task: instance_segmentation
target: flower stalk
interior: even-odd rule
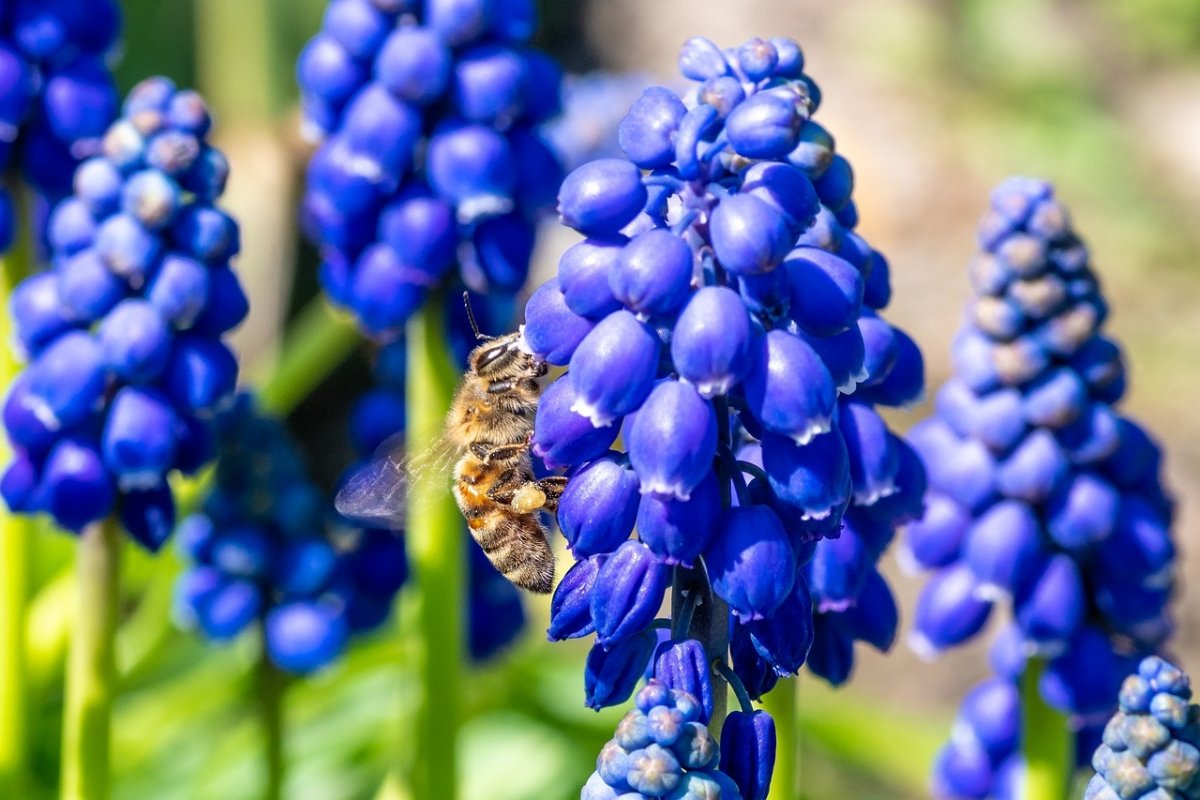
[[[1039,689],[1039,682],[1046,665],[1042,659],[1030,659],[1020,684],[1022,716],[1022,750],[1025,764],[1022,800],[1060,800],[1068,796],[1073,773],[1074,755],[1073,735],[1064,716],[1047,705]]]
[[[263,737],[265,778],[263,794],[264,800],[282,800],[285,773],[284,760],[284,721],[283,702],[286,685],[286,676],[272,663],[268,654],[264,626],[260,625],[260,652],[257,673],[257,684],[258,704]]]
[[[111,719],[116,680],[114,647],[117,624],[120,531],[116,521],[109,519],[87,526],[81,534],[76,553],[77,590],[76,605],[66,680],[66,705],[64,713],[61,792],[60,800],[105,800],[110,794],[110,757]]]
[[[776,741],[774,774],[767,800],[794,800],[799,797],[799,740],[797,734],[797,704],[799,700],[799,677],[781,680],[772,691],[763,697],[763,707],[774,720]]]
[[[29,601],[29,579],[31,526],[29,520],[0,507],[0,794],[19,797],[25,793],[24,783],[28,767],[28,679],[25,632]],[[0,300],[7,309],[12,291],[29,270],[28,236],[19,236],[14,249],[0,261]],[[12,347],[0,345],[0,384],[6,392],[21,368]],[[0,341],[7,343],[14,338],[10,314],[0,314]],[[3,462],[8,463],[11,455],[6,438],[0,438]]]
[[[464,647],[465,550],[460,516],[444,473],[427,471],[434,474],[414,475],[408,501],[407,540],[414,579],[421,647],[417,648],[419,693],[412,784],[414,800],[452,800],[456,795],[456,744],[459,721],[460,674]],[[411,453],[420,453],[439,441],[457,379],[445,341],[444,305],[436,294],[415,314],[408,326],[408,445]]]

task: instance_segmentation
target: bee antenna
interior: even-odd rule
[[[471,304],[468,291],[463,291],[463,297],[464,303],[470,326],[476,338],[481,341],[493,339],[494,337],[485,335],[480,332]]]

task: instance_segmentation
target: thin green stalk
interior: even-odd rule
[[[1068,795],[1074,770],[1074,742],[1066,717],[1046,704],[1041,695],[1038,683],[1046,665],[1042,659],[1030,659],[1021,681],[1022,735],[1022,752],[1025,760],[1023,800],[1064,800]]]
[[[106,520],[89,526],[82,532],[76,551],[77,595],[66,681],[66,701],[63,726],[61,800],[107,800],[110,790],[110,747],[112,707],[116,681],[114,645],[117,619],[120,530],[114,520]]]
[[[24,796],[28,768],[29,743],[28,718],[28,674],[26,660],[25,621],[28,610],[32,529],[28,518],[12,514],[4,507],[0,507],[0,796]],[[0,308],[7,309],[12,291],[30,269],[32,260],[28,233],[21,231],[11,251],[0,262]],[[14,335],[10,314],[0,312],[0,392],[5,393],[21,369],[11,343]],[[7,437],[0,437],[0,462],[6,464],[10,461]],[[23,212],[18,218],[25,219]]]
[[[316,299],[305,308],[289,328],[283,352],[275,364],[267,369],[256,370],[252,377],[261,378],[260,401],[265,412],[285,414],[291,411],[321,383],[354,349],[361,340],[352,322],[345,315],[337,313],[322,299]]]
[[[728,605],[710,590],[706,576],[702,570],[683,570],[676,567],[674,574],[672,597],[672,620],[678,620],[685,614],[692,614],[686,635],[701,642],[710,663],[724,660],[728,651]],[[721,727],[727,713],[727,682],[714,673],[710,677],[713,694],[713,713],[708,725],[711,732],[719,739]]]
[[[257,673],[258,703],[264,748],[265,783],[262,797],[266,800],[279,800],[283,797],[284,775],[284,721],[283,702],[286,685],[286,677],[271,661],[267,654],[265,632],[261,637],[261,643]],[[260,624],[260,631],[265,630]]]
[[[774,689],[763,698],[763,708],[773,717],[776,733],[776,753],[774,770],[768,800],[795,800],[799,797],[800,783],[798,752],[799,744],[797,733],[798,679],[788,678],[779,682]]]
[[[417,655],[419,693],[412,783],[414,800],[454,800],[456,793],[456,743],[459,726],[460,673],[464,646],[464,613],[465,555],[461,519],[444,474],[416,475],[408,499],[407,541],[418,603],[418,627],[422,644]],[[438,442],[457,381],[446,342],[442,299],[436,294],[417,313],[408,325],[408,445],[412,453],[419,453]]]
[[[262,119],[280,113],[283,95],[275,64],[282,60],[276,58],[278,47],[277,26],[272,19],[270,0],[206,0],[195,4],[197,57],[201,85],[213,104],[231,119],[242,121]]]

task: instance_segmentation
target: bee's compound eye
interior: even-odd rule
[[[512,358],[520,353],[514,343],[508,342],[484,348],[479,354],[474,363],[475,371],[482,374],[493,371],[510,362]]]

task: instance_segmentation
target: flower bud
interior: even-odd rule
[[[680,72],[686,77],[695,81],[702,81],[728,74],[730,69],[722,49],[709,39],[697,36],[688,39],[681,48],[677,62]]]
[[[813,621],[813,642],[807,661],[809,670],[835,687],[844,684],[853,672],[854,662],[854,641],[836,622],[837,614],[817,614]]]
[[[637,412],[630,417],[625,435],[630,461],[638,476],[642,493],[653,492],[686,500],[711,469],[716,450],[717,421],[711,403],[700,396],[692,385],[674,380],[665,380],[656,385]]]
[[[1005,679],[993,677],[985,680],[969,690],[962,702],[958,715],[958,722],[966,728],[974,738],[997,763],[1017,748],[1020,731],[1020,699],[1015,685]]]
[[[694,566],[696,558],[707,548],[717,530],[720,517],[720,491],[715,473],[711,470],[691,492],[688,500],[683,501],[670,494],[651,492],[642,494],[637,510],[636,523],[639,537],[660,560],[667,564],[678,564],[689,568]]]
[[[985,507],[994,496],[996,465],[989,451],[978,441],[959,439],[944,422],[935,417],[918,423],[910,430],[908,438],[925,463],[931,483],[965,509],[972,511]]]
[[[551,278],[536,289],[529,298],[525,310],[525,322],[521,327],[524,347],[535,356],[549,363],[561,366],[567,364],[579,344],[594,327],[592,322],[572,312],[567,305],[557,278]]]
[[[964,564],[959,563],[943,569],[933,574],[922,590],[914,610],[910,645],[921,657],[930,658],[947,648],[964,642],[976,635],[982,629],[991,609],[991,603],[979,598],[977,590],[978,584],[970,569]]]
[[[813,184],[819,196],[822,204],[836,212],[841,211],[851,200],[854,184],[853,170],[849,162],[841,154],[835,154],[828,167]]]
[[[533,453],[544,461],[548,468],[553,469],[580,463],[599,457],[607,451],[619,432],[618,426],[594,427],[587,418],[572,410],[578,399],[571,380],[556,380],[545,390],[538,404],[534,428]]]
[[[1043,503],[1054,494],[1068,477],[1069,465],[1065,456],[1052,435],[1046,429],[1033,430],[996,469],[996,487],[1005,496],[1035,504]]]
[[[853,402],[843,402],[840,409],[839,426],[845,440],[848,453],[855,504],[869,506],[897,491],[896,478],[899,468],[899,453],[894,444],[894,436],[888,431],[886,423],[869,405]]]
[[[562,223],[589,236],[614,235],[635,218],[645,205],[647,194],[638,166],[626,160],[609,158],[592,161],[571,172],[563,182],[559,192],[558,210]]]
[[[820,539],[816,544],[813,557],[804,568],[813,597],[819,612],[842,611],[854,603],[865,579],[873,564],[867,546],[859,535],[846,526],[836,537]]]
[[[521,115],[527,103],[526,93],[529,79],[527,62],[517,50],[493,44],[485,44],[469,48],[460,54],[454,66],[452,82],[452,99],[456,112],[465,119],[494,125],[504,129]]]
[[[320,602],[296,601],[275,606],[267,614],[264,623],[265,646],[270,659],[285,671],[296,674],[307,674],[333,661],[344,649],[350,635],[344,615]]]
[[[508,212],[512,205],[512,196],[516,183],[515,162],[506,139],[489,126],[460,122],[447,122],[438,127],[429,139],[426,166],[429,183],[435,193],[454,202],[459,222],[469,222],[483,217]]]
[[[375,166],[382,176],[399,176],[404,174],[412,163],[415,146],[421,134],[422,117],[415,107],[393,96],[381,84],[371,83],[355,94],[343,113],[338,135],[356,157]],[[390,177],[384,180],[395,181]]]
[[[258,617],[263,603],[262,593],[256,585],[248,581],[239,579],[223,579],[209,592],[205,594],[195,609],[197,624],[205,635],[215,641],[227,641],[233,639]]]
[[[978,742],[966,737],[951,739],[938,754],[933,767],[932,783],[934,797],[958,797],[981,798],[989,797],[994,775],[993,768],[985,750]]]
[[[1076,564],[1069,555],[1059,554],[1046,559],[1035,577],[1017,591],[1014,607],[1015,617],[1028,641],[1045,652],[1060,652],[1078,629],[1084,614],[1086,602],[1082,580]]]
[[[118,376],[131,383],[144,383],[153,380],[164,368],[170,352],[171,332],[166,322],[153,306],[143,300],[127,299],[118,304],[100,323],[97,337],[103,351],[105,364]]]
[[[71,531],[81,531],[85,526],[106,516],[112,509],[115,497],[111,479],[94,444],[81,439],[65,438],[58,441],[50,451],[42,468],[41,479],[35,492],[34,506],[52,515],[57,524]]]
[[[163,385],[173,405],[182,411],[205,415],[214,412],[234,391],[237,375],[237,362],[231,351],[221,342],[203,337],[186,335],[176,336],[163,376]]]
[[[12,291],[9,308],[17,336],[22,346],[30,356],[35,356],[46,345],[52,342],[69,328],[71,324],[59,295],[57,278],[53,271],[46,271],[29,277],[19,283]]]
[[[791,251],[784,264],[789,279],[792,316],[805,331],[818,336],[830,336],[845,330],[856,322],[862,305],[864,285],[861,273],[845,260],[823,250],[811,247],[800,247]]]
[[[586,239],[573,245],[564,252],[558,263],[558,282],[568,308],[575,314],[597,321],[619,309],[621,305],[610,286],[609,276],[616,268],[626,242],[623,236],[603,239]]]
[[[414,103],[425,104],[436,100],[448,86],[453,57],[448,47],[433,30],[420,26],[405,26],[396,28],[389,34],[376,55],[374,70],[376,79],[397,97]],[[312,85],[305,80],[304,85]]]
[[[745,374],[749,368],[755,333],[743,302],[734,291],[726,287],[705,286],[693,294],[675,322],[670,345],[672,361],[681,378],[695,385],[699,393],[706,398],[726,394]]]
[[[736,627],[743,630],[754,650],[778,676],[796,675],[804,664],[813,643],[813,609],[809,585],[802,574],[797,574],[791,591],[777,608],[769,615],[764,618],[731,623]]]
[[[572,475],[559,501],[557,519],[570,548],[578,559],[615,550],[630,536],[638,511],[638,483],[636,474],[609,454],[588,463]]]
[[[761,339],[760,352],[751,359],[751,367],[744,381],[745,393],[751,412],[767,429],[790,438],[800,445],[808,444],[816,437],[829,431],[837,394],[832,377],[815,351],[803,340],[782,330],[773,330]]]
[[[390,246],[402,263],[420,266],[425,271],[439,278],[454,261],[457,242],[457,234],[454,210],[447,202],[418,184],[412,184],[386,205],[379,214],[378,240]]]
[[[81,331],[72,331],[61,336],[41,353],[27,370],[25,401],[30,412],[49,430],[57,430],[75,425],[88,417],[100,402],[106,387],[106,378],[101,347],[91,336]]]
[[[906,406],[916,403],[921,399],[924,389],[924,363],[922,354],[914,341],[905,333],[897,328],[893,328],[896,336],[896,358],[892,368],[879,383],[859,388],[855,396],[862,401],[888,406]]]
[[[174,460],[176,439],[175,434],[177,416],[164,397],[155,392],[127,385],[120,389],[113,398],[105,424],[102,439],[102,449],[106,466],[114,475],[123,490],[155,488],[162,483]]]
[[[783,527],[774,511],[764,506],[725,509],[720,528],[705,554],[705,561],[714,591],[729,604],[732,612],[741,618],[749,620],[760,619],[775,611],[792,590],[796,571],[795,557]]]
[[[175,528],[175,505],[172,491],[165,482],[154,488],[145,490],[137,490],[123,493],[120,510],[120,517],[123,528],[133,539],[152,553],[157,553]]]
[[[817,214],[820,204],[812,184],[802,171],[788,164],[771,161],[761,161],[752,165],[744,172],[741,191],[767,203],[782,214],[791,231],[797,236],[805,230]]]
[[[669,165],[675,155],[673,137],[687,109],[673,91],[662,87],[650,87],[634,103],[618,128],[618,144],[628,158],[639,167],[652,169]]]
[[[850,500],[852,486],[846,445],[837,427],[829,432],[817,436],[803,446],[798,446],[790,439],[772,434],[763,436],[763,464],[768,476],[771,488],[780,501],[799,510],[803,520],[839,519]]]
[[[1059,368],[1039,379],[1024,390],[1023,407],[1024,415],[1030,424],[1042,427],[1062,428],[1077,419],[1087,400],[1087,390],[1079,376],[1073,369]]]
[[[610,426],[618,418],[638,409],[650,393],[657,372],[661,343],[654,331],[629,312],[622,310],[609,315],[597,324],[580,343],[571,358],[568,378],[578,394],[571,410],[589,419],[595,427]]]
[[[907,526],[900,553],[902,565],[928,569],[947,566],[958,559],[968,529],[971,524],[971,515],[953,500],[935,490],[931,490],[926,497],[924,514]]]
[[[784,157],[796,147],[806,116],[798,111],[796,100],[783,93],[764,91],[750,97],[732,110],[726,120],[725,131],[733,148],[739,155],[754,159],[772,159]]]
[[[761,709],[752,712],[732,711],[726,718],[721,730],[721,771],[730,776],[740,789],[743,800],[765,800],[768,795],[775,761],[776,740],[775,725],[770,715]]]
[[[899,613],[895,599],[882,575],[874,569],[867,574],[854,605],[836,615],[840,627],[855,640],[864,641],[881,652],[886,652],[892,647],[899,624]]]
[[[659,562],[642,542],[626,541],[600,565],[595,579],[590,602],[591,615],[595,623],[598,643],[607,647],[644,629],[652,622],[662,604],[665,591],[671,580],[671,569]]]
[[[595,710],[625,702],[630,696],[643,673],[657,645],[657,636],[653,630],[647,629],[633,636],[615,643],[608,650],[598,643],[594,644],[588,654],[585,666],[585,686],[586,706]]]
[[[1151,504],[1136,496],[1128,495],[1121,498],[1119,510],[1112,535],[1095,552],[1097,568],[1112,581],[1133,580],[1149,588],[1157,588],[1169,584],[1176,552],[1166,519]]]
[[[623,247],[613,269],[608,274],[609,285],[615,297],[635,313],[648,316],[667,315],[677,310],[687,299],[693,274],[693,251],[684,240],[667,229],[656,228],[639,234]]]
[[[759,198],[748,194],[734,194],[722,200],[710,214],[709,229],[712,246],[722,266],[736,275],[759,275],[775,269],[787,256],[794,241],[785,216],[778,210]]]
[[[1048,664],[1039,681],[1040,693],[1049,706],[1067,714],[1086,716],[1110,713],[1113,697],[1118,694],[1128,667],[1115,652],[1108,636],[1102,630],[1084,625],[1074,636],[1063,653]]]
[[[758,652],[745,625],[731,617],[730,626],[730,654],[733,670],[738,675],[751,699],[758,700],[775,686],[779,678],[771,663],[762,657]]]
[[[1047,529],[1052,540],[1067,551],[1081,551],[1104,542],[1112,532],[1118,513],[1121,497],[1113,486],[1092,473],[1081,472],[1074,475],[1068,484],[1051,498],[1047,508]]]
[[[967,531],[963,559],[979,582],[977,590],[984,598],[993,600],[1011,594],[1035,576],[1046,556],[1046,550],[1041,541],[1041,527],[1037,516],[1026,503],[1006,499],[991,507]]]
[[[1116,416],[1110,408],[1102,403],[1093,403],[1083,410],[1079,418],[1058,432],[1058,442],[1072,462],[1082,464],[1091,464],[1107,458],[1120,446],[1120,432]]]
[[[713,712],[713,697],[708,659],[702,644],[693,638],[684,640],[669,642],[659,650],[655,660],[654,678],[670,689],[686,692],[698,700],[700,704],[700,714],[697,721],[707,724]]]

